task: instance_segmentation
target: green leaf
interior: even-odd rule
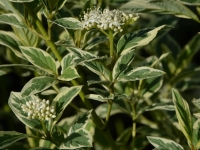
[[[10,2],[7,0],[0,0],[0,5],[3,5],[1,6],[7,10],[9,10],[15,14],[18,14],[16,15],[21,16],[19,12],[19,11],[16,10],[11,3],[12,2]]]
[[[21,19],[15,14],[3,14],[1,15],[0,16],[0,22],[6,24],[17,27],[18,28],[23,28],[27,27],[23,24]]]
[[[97,58],[97,56],[90,53],[86,51],[84,51],[80,49],[73,47],[67,47],[67,50],[74,54],[75,55],[79,58],[81,58],[88,61],[89,60]]]
[[[176,114],[180,127],[183,133],[187,139],[190,146],[191,146],[192,140],[193,127],[192,126],[192,120],[189,107],[187,102],[183,99],[177,90],[173,89],[172,90],[172,96],[173,102],[175,106]]]
[[[80,77],[76,69],[75,70],[75,66],[79,63],[79,59],[74,55],[71,53],[70,53],[66,55],[65,56],[62,60],[61,63],[62,70],[61,71],[61,75],[57,78],[64,81],[69,81]]]
[[[59,120],[64,110],[70,103],[79,93],[81,90],[82,86],[75,86],[68,88],[65,90],[59,93],[54,99],[52,103],[52,105],[55,105],[56,115],[57,117],[55,118],[55,122]]]
[[[62,68],[61,73],[63,73],[63,71],[67,68],[71,66],[75,66],[74,67],[77,65],[77,60],[78,58],[74,55],[72,53],[68,53],[70,54],[65,55],[62,60],[61,62],[61,66]]]
[[[140,94],[142,96],[146,98],[149,98],[150,97],[155,93],[162,87],[163,83],[163,76],[160,76],[158,77],[146,79],[147,80],[143,81],[145,86],[141,89]]]
[[[36,47],[38,43],[38,36],[31,31],[25,28],[20,28],[12,27],[16,35],[20,41],[23,45],[23,46]]]
[[[100,105],[96,108],[95,112],[96,110],[97,115],[101,118],[106,118],[107,115],[108,105],[107,103],[104,103]],[[110,113],[110,117],[111,116],[115,114],[122,113],[123,112],[117,104],[113,103],[112,105],[112,109]]]
[[[152,29],[143,29],[132,33],[128,33],[122,36],[118,42],[117,45],[117,52],[118,54],[125,53],[132,49],[136,47],[143,46],[147,45],[147,44],[155,38],[159,30],[166,28],[166,25],[163,25],[156,28]]]
[[[70,17],[66,18],[57,19],[53,21],[52,22],[64,28],[70,29],[77,30],[82,28],[82,25],[80,21],[74,18]]]
[[[200,42],[200,35],[198,34],[196,35],[186,44],[184,48],[179,54],[177,59],[176,66],[178,69],[176,71],[177,75],[179,73],[189,65],[192,60],[192,59],[194,56],[199,50],[198,42],[199,44]]]
[[[14,131],[0,131],[0,149],[4,149],[10,145],[20,140],[31,137],[30,135],[21,133]]]
[[[70,81],[76,78],[79,78],[80,77],[76,69],[72,66],[69,67],[68,66],[58,78],[60,80],[66,81]]]
[[[20,53],[19,44],[20,46],[18,39],[12,32],[4,31],[0,31],[0,44],[5,46],[11,49],[14,54],[20,58],[25,59],[25,58],[21,52]]]
[[[53,149],[40,147],[36,147],[29,150],[51,150]]]
[[[90,95],[86,95],[86,98],[99,101],[102,102],[106,102],[108,100],[113,100],[114,99],[114,95],[111,95],[107,97],[103,97],[103,96],[96,94],[88,94]]]
[[[92,147],[92,138],[90,134],[87,130],[81,129],[82,130],[77,130],[79,131],[74,132],[69,135],[68,136],[63,142],[65,143],[60,146],[60,149],[74,149],[84,147]]]
[[[144,110],[146,111],[148,111],[161,110],[174,111],[175,109],[174,105],[167,105],[162,103],[160,104],[156,103],[151,105],[146,109]]]
[[[87,81],[88,85],[89,86],[95,84],[100,84],[108,86],[112,83],[108,81],[106,81],[98,80],[100,81],[96,80],[89,80],[91,81]]]
[[[8,1],[15,2],[23,3],[26,2],[31,2],[35,0],[10,0]]]
[[[182,146],[175,142],[171,140],[163,138],[157,137],[147,136],[147,138],[152,145],[156,148],[162,149],[165,150],[163,149],[167,150],[165,149],[170,150],[184,150]]]
[[[193,145],[197,148],[199,148],[198,145],[197,145],[200,140],[200,119],[197,119],[193,125],[193,138],[192,142],[193,140]]]
[[[57,75],[57,71],[56,64],[55,60],[46,52],[45,51],[38,48],[31,47],[27,47],[21,46],[20,48],[25,57],[34,65],[43,70],[49,73],[50,74]]]
[[[7,64],[3,65],[0,65],[0,68],[13,67],[19,67],[29,70],[36,72],[40,75],[49,75],[49,74],[40,69],[35,66],[31,65],[17,64]]]
[[[78,116],[78,117],[70,128],[67,136],[64,140],[60,147],[60,149],[75,149],[83,147],[92,147],[92,137],[89,132],[85,129],[89,119],[91,115],[91,111],[84,113]]]
[[[17,92],[11,92],[8,102],[9,105],[11,109],[15,114],[19,120],[27,126],[32,129],[35,129],[37,131],[42,131],[43,129],[42,125],[40,121],[35,119],[28,119],[28,118],[27,114],[24,113],[21,107],[22,104],[26,104],[25,103],[28,99],[29,101],[37,98],[36,96],[32,95],[22,98],[21,93]]]
[[[119,77],[121,73],[125,73],[124,72],[129,66],[133,60],[135,56],[135,49],[129,51],[126,53],[121,55],[118,59],[113,68],[112,74],[113,80],[114,81]]]
[[[36,94],[42,91],[43,91],[51,86],[51,85],[56,83],[55,78],[50,77],[46,76],[42,76],[38,77],[32,78],[28,83],[27,82],[21,91],[22,96],[27,96],[32,94]]]
[[[187,5],[196,6],[200,6],[200,0],[179,0],[180,2]]]
[[[57,7],[58,10],[60,10],[64,5],[67,1],[68,0],[58,0]]]
[[[138,67],[130,71],[125,72],[125,74],[121,74],[118,79],[118,81],[133,81],[145,79],[152,78],[163,75],[164,73],[163,71],[159,70],[144,66],[145,67]]]
[[[9,73],[11,70],[9,69],[1,69],[0,72],[0,76],[2,76]]]
[[[196,15],[189,9],[182,4],[181,5],[180,1],[170,0],[134,0],[135,1],[131,1],[122,6],[121,9],[126,10],[126,11],[130,10],[134,12],[142,12],[155,13],[168,14],[172,14],[179,17],[184,18],[190,18],[195,20],[199,22],[197,15]]]
[[[83,49],[88,49],[88,50],[99,44],[104,42],[108,40],[109,39],[105,36],[99,36],[92,39],[92,40],[87,42],[83,47]]]
[[[90,70],[100,76],[103,76],[107,81],[110,77],[110,75],[111,73],[108,68],[106,68],[101,62],[94,60],[99,58],[94,55],[88,52],[84,51],[83,50],[72,47],[68,47],[67,50],[71,52],[83,60],[83,64]]]

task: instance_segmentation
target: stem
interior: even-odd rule
[[[60,54],[56,48],[55,44],[52,42],[48,34],[44,28],[41,22],[38,18],[36,14],[32,9],[29,3],[25,3],[24,5],[26,6],[28,11],[29,11],[30,14],[33,18],[35,22],[35,23],[43,36],[43,37],[47,44],[51,49],[57,59],[60,61],[62,60],[62,58]]]
[[[112,30],[109,30],[109,36],[110,50],[110,57],[112,57],[114,52],[113,47],[113,41],[114,37],[113,39],[113,34]]]
[[[30,3],[25,3],[25,5],[30,14],[34,19],[35,23],[43,36],[44,40],[46,40],[47,45],[49,46],[56,57],[60,62],[62,59],[62,57],[58,51],[54,43],[50,39],[48,34],[44,28],[40,20],[39,20],[29,4]],[[112,138],[108,131],[106,130],[103,131],[101,130],[104,125],[104,124],[95,111],[92,111],[92,115],[94,122],[98,128],[102,131],[102,133],[105,137],[109,143],[113,150],[118,150],[118,148],[115,143],[115,142]],[[93,108],[90,102],[86,99],[84,94],[82,90],[81,90],[79,94],[80,97],[83,102],[89,110],[93,109]],[[73,85],[80,85],[74,80],[71,81]],[[47,138],[51,138],[48,140],[53,140],[50,135],[50,137]],[[55,141],[52,141],[52,143],[56,144]],[[45,133],[47,131],[46,129]]]
[[[97,114],[96,113],[95,111],[92,111],[92,114],[91,112],[93,120],[98,129],[100,129],[101,132],[105,137],[109,143],[112,149],[113,150],[118,150],[118,148],[116,144],[115,143],[115,142],[108,131],[109,130],[103,130],[104,124]],[[79,95],[84,104],[86,105],[87,109],[92,110],[90,109],[94,109],[93,108],[91,104],[88,100],[88,99],[85,98],[85,94],[81,91],[80,91]],[[74,80],[71,81],[73,85],[78,85],[78,83]]]
[[[109,121],[111,111],[112,107],[112,99],[109,103],[108,101],[109,104],[106,118],[103,129],[105,129],[106,128]]]

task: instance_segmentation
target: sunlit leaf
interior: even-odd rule
[[[78,59],[77,61],[78,58],[76,56],[71,53],[68,53],[70,54],[65,55],[62,60],[61,62],[61,66],[62,68],[61,73],[63,73],[63,72],[67,67],[74,66],[74,68],[77,64]]]
[[[78,57],[82,59],[83,59],[83,64],[90,70],[100,76],[102,76],[106,79],[108,80],[110,77],[111,72],[110,72],[108,68],[104,66],[101,62],[98,61],[98,57],[97,57],[94,55],[88,52],[84,51],[83,50],[72,47],[68,47],[67,50],[71,52]]]
[[[90,133],[85,129],[89,119],[91,115],[91,111],[89,112],[87,112],[80,115],[78,117],[70,128],[67,136],[64,140],[61,146],[60,145],[60,149],[75,149],[83,147],[92,147],[92,137]]]
[[[76,69],[72,66],[66,68],[65,69],[62,73],[58,78],[60,80],[66,81],[70,81],[76,78],[79,78],[80,77]]]
[[[69,17],[70,18],[65,18],[57,19],[53,21],[52,22],[64,28],[78,30],[76,29],[81,29],[82,27],[81,22],[75,18]]]
[[[38,36],[31,31],[25,28],[19,28],[13,27],[13,31],[14,29],[15,34],[23,45],[23,46],[36,47],[38,43]]]
[[[4,31],[0,31],[0,44],[5,46],[11,49],[14,54],[20,58],[25,59],[25,58],[22,53],[21,53],[19,48],[20,44],[17,37],[12,32]]]
[[[25,57],[34,65],[43,70],[51,74],[55,75],[56,74],[57,76],[57,71],[56,64],[55,60],[52,58],[50,54],[49,54],[45,51],[38,48],[31,47],[27,47],[21,46],[20,48]]]
[[[135,49],[133,49],[126,53],[121,55],[118,59],[113,68],[112,77],[113,75],[113,81],[115,81],[120,75],[122,73],[127,69],[133,60],[135,55]]]
[[[25,28],[25,25],[23,24],[21,19],[15,14],[3,14],[1,15],[0,16],[0,22],[6,24],[10,24],[8,25],[14,26],[20,28]]]
[[[74,98],[75,97],[78,95],[82,87],[83,86],[75,86],[68,88],[65,90],[59,93],[54,99],[52,103],[52,105],[55,105],[56,115],[57,117],[55,118],[55,122],[59,120],[64,110],[70,103]]]
[[[22,96],[27,96],[31,94],[35,94],[40,92],[48,88],[53,84],[56,82],[55,78],[50,77],[46,76],[42,76],[33,78],[28,82],[27,82],[21,91]]]
[[[37,98],[34,95],[28,96],[24,98],[22,98],[21,93],[17,92],[11,92],[8,102],[9,105],[11,109],[15,114],[19,120],[27,126],[32,129],[34,129],[38,131],[42,131],[43,129],[42,125],[40,121],[36,119],[29,119],[26,113],[24,113],[21,107],[22,104],[26,104],[27,99],[29,101]]]
[[[187,139],[189,144],[190,144],[191,147],[192,139],[193,128],[192,125],[192,120],[189,107],[187,101],[184,100],[181,96],[177,90],[173,89],[172,90],[172,98],[175,106],[176,114],[180,127],[183,133]]]
[[[126,72],[125,73],[120,75],[118,79],[120,81],[133,81],[145,79],[156,77],[160,76],[164,74],[164,72],[160,70],[151,68],[149,67],[143,66],[145,67],[138,67]]]
[[[148,136],[147,138],[152,145],[156,148],[161,149],[159,150],[163,149],[163,150],[165,149],[170,150],[168,149],[173,150],[184,150],[182,146],[175,142],[171,140],[163,138],[157,137]]]
[[[200,6],[200,0],[179,0],[180,2],[187,5],[196,6]]]
[[[198,147],[198,143],[200,140],[200,119],[198,119],[194,122],[193,127],[193,136],[192,137],[193,145],[197,147],[195,148],[200,148]]]
[[[118,54],[125,53],[132,49],[136,47],[143,46],[147,45],[147,44],[155,38],[159,30],[163,29],[167,26],[165,25],[161,25],[163,26],[160,26],[156,28],[146,29],[142,29],[138,31],[132,33],[128,33],[122,36],[118,42],[117,45],[117,52]]]
[[[181,3],[180,1],[170,0],[133,0],[135,1],[130,1],[124,5],[122,5],[121,9],[126,10],[130,10],[134,12],[142,12],[155,13],[168,14],[172,14],[179,17],[186,18],[190,18],[195,20],[199,22],[199,20],[196,14],[195,15],[192,11],[182,4]]]
[[[108,100],[113,100],[114,99],[114,95],[111,95],[107,97],[103,97],[103,96],[96,94],[88,94],[90,95],[86,95],[86,98],[99,101],[102,102],[106,102]]]
[[[23,3],[26,2],[31,2],[35,0],[10,0],[8,1],[15,2]]]

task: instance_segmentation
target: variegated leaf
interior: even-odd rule
[[[164,74],[164,72],[160,70],[151,68],[149,67],[143,66],[145,67],[138,67],[130,71],[128,71],[120,75],[118,79],[120,81],[132,81],[145,79],[152,78],[160,76]]]
[[[65,69],[62,73],[58,78],[60,80],[66,81],[70,81],[76,78],[79,78],[80,77],[77,71],[73,66],[70,66],[66,68]]]
[[[163,138],[157,137],[148,136],[147,138],[149,141],[155,148],[161,149],[165,150],[163,149],[170,150],[184,150],[182,146],[175,142],[171,140]]]
[[[107,81],[110,77],[110,75],[111,73],[108,68],[104,66],[101,62],[97,61],[98,57],[95,57],[97,56],[90,53],[77,48],[72,47],[68,47],[67,50],[71,52],[75,55],[81,59],[82,59],[83,64],[90,70],[100,76],[103,76]]]
[[[14,29],[15,34],[23,45],[23,46],[36,47],[38,43],[38,36],[31,31],[25,28],[19,28],[13,27],[13,31]]]
[[[124,54],[130,50],[136,47],[143,46],[147,45],[147,44],[155,38],[159,30],[163,29],[167,26],[165,25],[161,25],[163,26],[160,26],[156,28],[152,29],[153,28],[149,29],[143,29],[136,32],[130,33],[128,33],[122,36],[118,42],[117,45],[117,53],[119,54],[124,53]]]
[[[75,18],[69,17],[67,18],[65,18],[57,19],[53,21],[52,22],[64,28],[78,30],[76,29],[81,29],[82,27],[81,22]]]
[[[102,102],[106,102],[108,100],[113,100],[114,99],[114,95],[111,95],[107,97],[103,97],[103,96],[96,94],[88,94],[90,95],[86,95],[86,98],[99,101]]]
[[[8,1],[15,2],[23,3],[26,2],[31,2],[35,0],[10,0]]]
[[[31,137],[31,135],[21,133],[14,131],[0,131],[0,149],[4,149],[10,145],[20,140]]]
[[[92,137],[90,133],[85,129],[91,115],[91,111],[89,112],[87,112],[80,115],[78,117],[70,128],[67,136],[64,140],[60,147],[60,149],[75,149],[83,147],[92,147]]]
[[[17,37],[12,32],[4,31],[0,31],[0,44],[5,46],[11,49],[15,55],[19,57],[19,58],[26,59],[20,51],[19,47],[20,45],[20,44]]]
[[[18,28],[23,28],[27,27],[23,24],[21,19],[15,14],[3,14],[1,15],[0,16],[0,22],[6,24],[10,24],[8,25],[14,26]]]
[[[183,133],[187,139],[190,146],[191,146],[192,140],[193,129],[192,124],[192,120],[189,107],[187,102],[183,99],[177,90],[173,89],[172,90],[172,96],[173,102],[175,106],[176,114],[180,127]]]
[[[34,65],[43,70],[51,74],[56,75],[57,75],[57,71],[56,64],[55,60],[51,57],[51,55],[46,52],[45,51],[38,48],[31,47],[27,47],[21,46],[20,48],[25,57]]]
[[[78,59],[74,54],[70,53],[66,55],[65,55],[62,60],[61,62],[61,66],[62,68],[61,73],[63,73],[63,72],[67,67],[74,66],[75,67],[77,65],[78,61]]]
[[[21,91],[22,96],[27,96],[31,94],[36,94],[50,87],[51,85],[56,83],[56,82],[55,78],[50,77],[46,76],[42,76],[38,77],[32,78],[28,83],[27,82]]]
[[[125,73],[124,72],[129,66],[133,60],[135,55],[135,49],[133,49],[126,53],[121,55],[118,59],[113,68],[112,75],[113,81],[114,81],[119,77],[121,73]]]
[[[56,114],[57,117],[55,119],[55,123],[59,120],[64,110],[70,103],[79,93],[81,90],[82,86],[75,86],[68,88],[58,94],[54,99],[52,103],[52,105],[54,105],[55,106]]]
[[[37,98],[33,95],[28,96],[24,98],[22,98],[21,93],[17,92],[11,92],[8,102],[9,105],[11,109],[15,114],[20,121],[30,128],[34,129],[38,131],[42,131],[43,129],[42,125],[40,121],[36,119],[29,119],[27,114],[23,112],[22,108],[21,107],[22,104],[26,104],[27,99],[29,101]]]

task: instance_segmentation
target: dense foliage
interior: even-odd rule
[[[74,149],[85,150],[147,150],[151,149],[162,150],[182,150],[186,149],[196,150],[200,149],[200,96],[199,92],[200,84],[200,69],[199,65],[200,47],[200,0],[64,0],[0,0],[0,83],[1,98],[0,107],[0,149],[11,150],[15,149],[26,150]]]

